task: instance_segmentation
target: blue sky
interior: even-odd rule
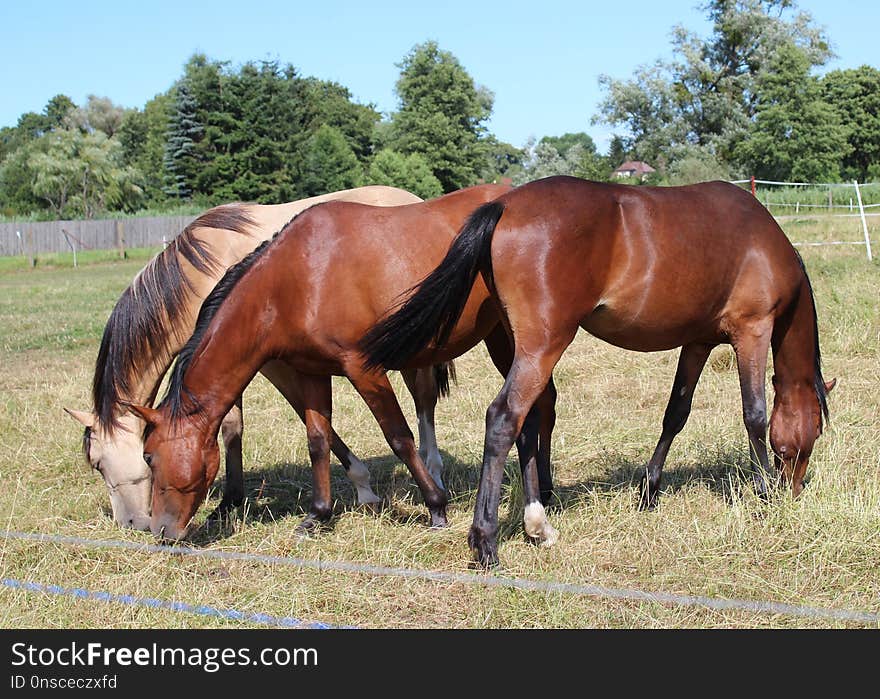
[[[596,79],[602,73],[626,79],[636,66],[670,54],[669,32],[678,22],[704,35],[710,29],[699,8],[700,0],[627,0],[595,2],[562,0],[489,2],[442,0],[431,2],[252,1],[173,2],[150,0],[140,3],[95,1],[34,3],[3,0],[0,18],[3,29],[0,45],[0,126],[14,125],[23,111],[41,111],[51,96],[62,92],[81,104],[91,92],[128,107],[140,107],[154,95],[167,89],[181,74],[184,63],[195,51],[236,65],[250,60],[273,59],[292,64],[303,74],[337,81],[348,87],[358,101],[373,103],[383,113],[396,109],[394,86],[402,57],[416,44],[432,38],[457,57],[475,80],[495,92],[495,108],[488,128],[501,139],[521,147],[530,136],[557,135],[570,131],[588,131],[604,150],[609,129],[589,123],[602,96]],[[838,56],[828,69],[855,67],[865,63],[880,67],[880,4],[874,0],[801,0],[797,3],[827,30]]]

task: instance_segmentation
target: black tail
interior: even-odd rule
[[[433,372],[433,376],[437,389],[437,395],[442,398],[450,396],[450,383],[457,383],[456,369],[453,360],[442,364],[432,366]]]
[[[421,282],[410,290],[412,294],[397,311],[372,327],[358,344],[365,357],[365,368],[400,368],[411,358],[430,344],[432,340],[439,346],[445,344],[460,317],[477,275],[482,268],[489,269],[489,250],[494,229],[504,210],[503,203],[491,202],[475,210],[453,242],[442,263]]]

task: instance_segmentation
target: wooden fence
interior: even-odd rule
[[[77,250],[116,249],[160,246],[165,241],[171,241],[197,216],[187,216],[171,216],[122,219],[0,223],[0,256],[25,255],[35,256],[40,254],[70,251],[73,244]]]

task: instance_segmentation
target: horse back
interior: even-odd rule
[[[730,325],[742,318],[779,314],[799,288],[802,275],[795,251],[771,215],[750,194],[728,183],[712,182],[682,187],[642,187],[592,182],[565,177],[542,180],[524,186],[498,200],[506,205],[492,244],[493,269],[504,303],[523,308],[553,297],[554,311],[566,323],[577,323],[595,335],[620,346],[647,351],[671,348],[692,340],[723,341]]]

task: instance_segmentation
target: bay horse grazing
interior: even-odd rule
[[[181,352],[170,379],[168,393],[156,409],[131,405],[131,409],[148,423],[145,450],[153,472],[151,528],[155,535],[168,539],[182,538],[217,472],[220,460],[215,438],[222,419],[238,395],[265,362],[273,358],[284,360],[296,373],[301,390],[313,479],[311,510],[297,530],[309,533],[331,515],[329,448],[331,432],[331,375],[346,376],[371,410],[395,455],[407,465],[425,500],[433,527],[446,525],[446,494],[426,469],[385,372],[365,371],[357,342],[387,306],[439,263],[469,212],[510,189],[496,185],[480,185],[417,204],[386,209],[339,201],[314,206],[293,219],[272,241],[265,242],[239,264],[231,268],[203,304],[193,336]],[[512,358],[511,345],[499,322],[499,311],[484,285],[475,285],[447,351],[421,366],[452,359],[484,339],[500,374],[506,374]],[[540,501],[538,469],[549,472],[549,462],[538,464],[549,448],[552,409],[546,407],[541,425],[534,416],[518,443],[527,491],[526,530],[542,543],[551,544],[557,535],[547,522]],[[552,402],[551,390],[546,390],[542,401]]]
[[[775,395],[769,435],[776,462],[796,497],[801,491],[808,461],[828,412],[826,397],[836,382],[824,383],[821,372],[816,311],[811,286],[801,259],[771,215],[753,196],[733,185],[717,181],[682,187],[639,187],[591,182],[569,177],[552,177],[526,184],[475,210],[440,264],[397,311],[370,330],[361,343],[370,367],[400,368],[446,344],[470,290],[481,273],[504,309],[504,321],[513,339],[515,356],[504,386],[487,411],[482,472],[469,544],[477,560],[487,566],[497,564],[497,514],[504,461],[516,433],[579,327],[612,344],[635,351],[656,351],[682,347],[660,439],[642,477],[640,504],[645,509],[655,506],[663,467],[670,445],[687,420],[695,387],[711,349],[721,343],[731,343],[736,355],[744,418],[753,460],[753,476],[758,492],[765,495],[770,471],[766,445],[765,371],[769,346],[773,349]]]
[[[380,206],[393,206],[418,202],[422,199],[404,190],[385,186],[368,186],[277,205],[235,204],[214,207],[197,218],[169,246],[142,269],[117,302],[107,322],[96,361],[93,385],[94,411],[66,411],[85,427],[83,447],[87,461],[102,474],[109,491],[114,519],[119,525],[148,530],[151,492],[150,471],[143,459],[143,421],[126,411],[126,403],[151,404],[168,367],[193,331],[200,305],[225,272],[304,209],[324,201],[345,200]],[[419,418],[420,448],[430,468],[439,473],[443,465],[434,435],[433,416],[438,391],[445,388],[448,376],[445,365],[435,371],[408,371],[403,374],[415,401]],[[227,467],[226,487],[219,514],[241,504],[244,497],[241,444],[243,425],[240,398],[222,421]],[[356,487],[359,504],[379,501],[370,487],[368,469],[333,432],[332,448]],[[301,400],[295,376],[282,361],[268,361],[260,370],[301,414]]]

